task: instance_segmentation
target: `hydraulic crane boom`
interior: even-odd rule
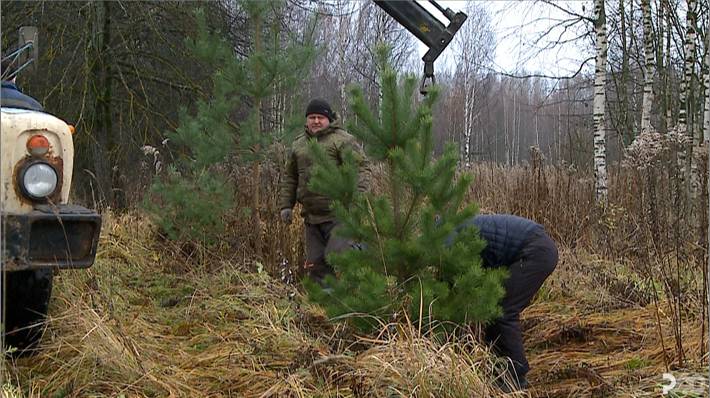
[[[449,21],[450,25],[446,26],[421,5],[413,0],[375,0],[374,3],[380,7],[427,46],[430,48],[422,59],[424,63],[424,74],[420,87],[420,92],[425,95],[430,85],[428,81],[435,85],[434,69],[433,63],[448,45],[467,18],[466,14],[462,12],[455,13],[449,8],[444,9],[437,2],[429,0]]]

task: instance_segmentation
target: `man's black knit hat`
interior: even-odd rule
[[[313,114],[318,114],[326,116],[331,122],[334,120],[334,113],[329,103],[324,100],[320,99],[312,99],[308,105],[306,111],[306,116]]]

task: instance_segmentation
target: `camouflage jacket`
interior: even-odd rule
[[[360,165],[358,189],[364,192],[368,187],[370,171],[363,150],[354,137],[341,128],[341,120],[335,119],[328,127],[313,134],[306,131],[295,139],[287,161],[285,176],[280,186],[279,209],[292,208],[297,201],[302,204],[302,215],[307,223],[316,224],[336,220],[330,208],[331,200],[325,196],[311,191],[308,187],[314,160],[308,149],[309,141],[315,139],[326,151],[329,157],[338,164],[342,164],[342,154],[347,150],[352,150],[361,161]]]

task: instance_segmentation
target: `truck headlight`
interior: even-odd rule
[[[30,199],[43,199],[53,194],[57,188],[58,178],[57,173],[52,166],[43,162],[37,162],[29,165],[21,175],[20,182],[22,190]]]

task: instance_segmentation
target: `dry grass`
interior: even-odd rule
[[[523,314],[523,327],[532,370],[530,376],[537,388],[532,390],[532,396],[549,397],[605,396],[629,396],[646,391],[658,397],[663,373],[679,371],[673,332],[673,320],[670,315],[669,302],[661,300],[656,305],[651,290],[656,289],[656,294],[662,294],[659,286],[635,285],[624,278],[634,275],[624,266],[581,251],[562,250],[560,263],[533,304]],[[682,369],[700,372],[707,363],[706,339],[703,335],[702,326],[706,321],[701,313],[689,309],[683,320],[684,352],[686,360]]]
[[[173,262],[180,261],[167,243],[158,243],[150,225],[138,217],[124,215],[117,218],[107,217],[96,264],[90,270],[62,272],[55,279],[55,290],[41,350],[34,357],[21,358],[7,364],[9,387],[20,386],[24,397],[76,397],[99,396],[154,397],[199,397],[426,396],[464,397],[467,390],[488,391],[483,396],[496,396],[483,375],[491,356],[471,342],[470,351],[460,351],[456,343],[437,344],[402,329],[398,334],[375,341],[367,341],[352,334],[341,325],[331,325],[317,309],[310,308],[295,289],[273,279],[265,272],[248,272],[252,265],[243,267],[225,262],[206,271],[176,271]]]
[[[207,271],[176,272],[173,263],[181,261],[166,243],[157,242],[150,226],[141,218],[127,215],[106,220],[97,264],[88,271],[63,272],[58,277],[42,348],[35,357],[19,359],[9,365],[5,390],[21,387],[18,397],[47,397],[122,396],[131,397],[310,397],[317,396],[350,397],[493,397],[501,395],[491,384],[496,377],[492,356],[471,337],[434,338],[420,335],[409,323],[385,328],[380,336],[355,336],[342,325],[328,323],[319,310],[308,306],[296,290],[273,279],[265,272],[257,273],[226,262]],[[577,251],[562,250],[561,263],[532,306],[524,312],[523,321],[532,370],[533,397],[618,396],[657,389],[664,366],[664,355],[672,357],[670,318],[661,310],[665,343],[660,342],[654,305],[640,292],[636,297],[618,290],[614,282],[627,272],[623,266]],[[700,358],[703,352],[698,318],[686,318],[687,358]],[[689,365],[700,367],[699,359]]]

